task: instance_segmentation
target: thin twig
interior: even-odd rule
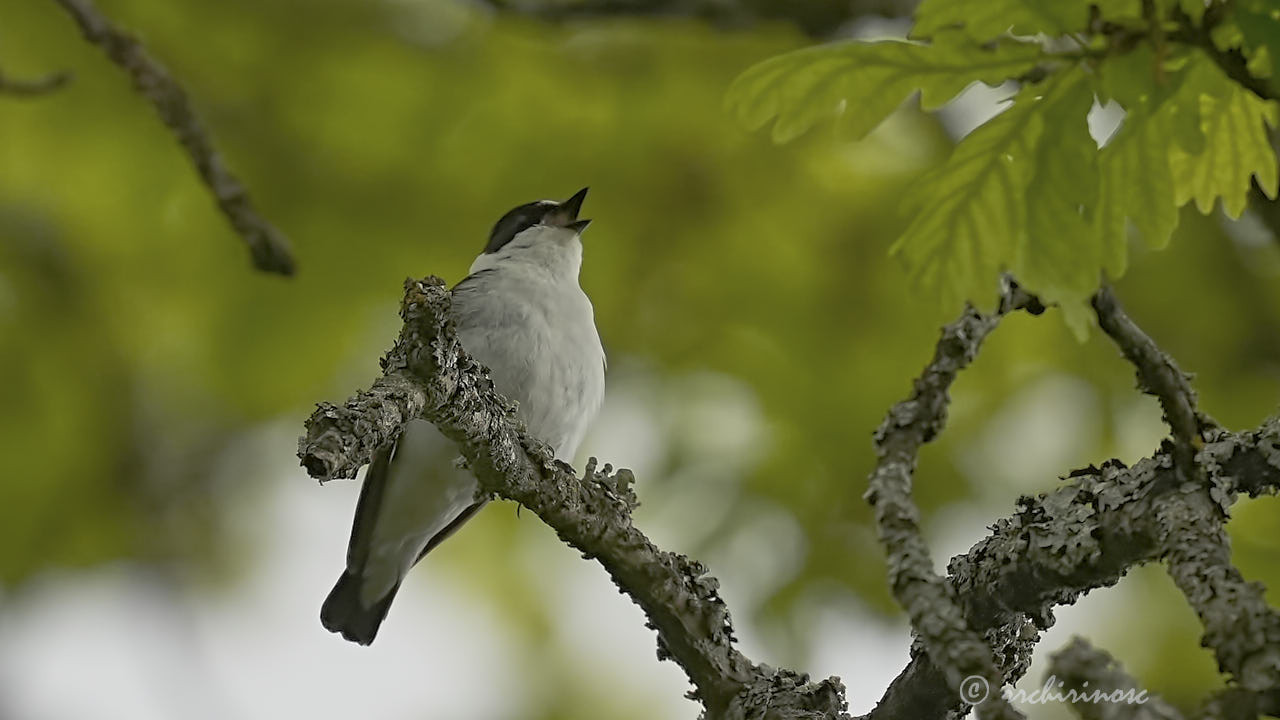
[[[1156,397],[1161,405],[1165,420],[1172,432],[1175,461],[1187,480],[1193,480],[1199,475],[1194,460],[1195,454],[1202,444],[1201,428],[1214,427],[1212,421],[1196,411],[1196,396],[1189,383],[1189,379],[1169,356],[1124,313],[1110,287],[1105,285],[1091,298],[1101,329],[1114,340],[1124,356],[1136,369],[1139,387],[1143,391]]]
[[[879,461],[870,478],[866,499],[874,506],[879,536],[888,557],[891,589],[897,602],[905,608],[919,639],[957,697],[978,705],[983,717],[1021,717],[997,692],[1005,681],[986,642],[969,627],[951,586],[935,573],[929,551],[919,531],[919,512],[911,496],[912,477],[920,447],[938,434],[944,425],[949,398],[948,391],[957,374],[973,360],[983,340],[1007,313],[1040,303],[1008,280],[997,312],[988,315],[970,307],[959,320],[945,327],[934,356],[914,386],[912,395],[892,408],[874,436]],[[987,692],[974,692],[973,685],[987,688]]]
[[[67,85],[72,80],[72,73],[65,71],[50,73],[39,78],[29,79],[12,78],[0,70],[0,94],[22,97],[32,97],[45,95],[56,91]]]
[[[149,55],[138,40],[125,31],[117,27],[88,0],[55,0],[75,20],[86,40],[102,48],[110,60],[127,72],[137,90],[151,102],[164,122],[177,137],[226,218],[248,246],[255,267],[260,270],[286,275],[293,275],[295,264],[285,236],[258,213],[241,182],[225,167],[206,130],[194,111],[184,90],[161,64]]]

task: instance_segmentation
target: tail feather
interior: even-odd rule
[[[399,587],[398,583],[385,596],[369,607],[365,607],[360,601],[360,578],[349,572],[343,572],[324,602],[321,609],[321,622],[327,630],[341,634],[343,638],[367,646],[373,642]]]

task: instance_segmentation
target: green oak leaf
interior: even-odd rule
[[[923,0],[914,14],[915,21],[910,36],[914,38],[930,37],[944,30],[959,28],[973,40],[986,41],[1011,32],[1018,35],[1042,34],[1056,36],[1086,30],[1090,3],[1083,0],[986,0],[980,3],[965,3],[952,0]]]
[[[1037,44],[1008,42],[989,49],[949,38],[926,44],[896,41],[844,43],[807,48],[770,58],[746,70],[734,82],[727,93],[726,104],[745,126],[755,130],[776,118],[771,136],[779,143],[793,140],[823,118],[842,112],[847,113],[849,131],[854,139],[861,138],[875,128],[911,94],[919,89],[924,109],[939,108],[975,81],[995,85],[1033,69],[1044,55]]]
[[[1145,104],[1129,111],[1122,127],[1099,154],[1099,203],[1094,219],[1101,237],[1103,269],[1113,278],[1124,274],[1127,263],[1128,222],[1132,221],[1147,244],[1156,249],[1166,246],[1178,222],[1169,154],[1173,131],[1169,112],[1154,112]]]
[[[1131,18],[1142,18],[1142,5],[1141,0],[1094,0],[1090,4],[1097,7],[1100,15],[1104,20],[1114,21]]]
[[[1269,141],[1267,126],[1275,127],[1280,119],[1280,110],[1274,101],[1265,101],[1229,79],[1207,58],[1202,57],[1188,72],[1199,73],[1210,83],[1226,90],[1218,94],[1200,93],[1198,99],[1201,130],[1205,138],[1204,147],[1196,151],[1174,144],[1170,146],[1170,160],[1174,182],[1175,202],[1180,206],[1192,200],[1203,214],[1210,212],[1217,198],[1221,197],[1224,211],[1232,218],[1238,218],[1246,207],[1251,178],[1256,177],[1259,185],[1269,197],[1276,197],[1278,172],[1276,154]]]
[[[1035,175],[1039,151],[1046,127],[1046,108],[1060,107],[1064,99],[1076,92],[1081,82],[1079,72],[1057,74],[1041,85],[1026,85],[1004,111],[962,139],[944,165],[926,174],[908,199],[907,210],[916,216],[890,251],[903,260],[913,278],[923,286],[938,293],[949,308],[971,299],[988,297],[999,270],[1013,265],[1027,230],[1027,191]]]
[[[1011,265],[1015,277],[1049,303],[1077,301],[1089,296],[1098,286],[1103,252],[1097,227],[1089,216],[1099,200],[1097,146],[1089,131],[1087,117],[1094,99],[1088,76],[1078,67],[1063,72],[1057,86],[1040,100],[1038,112],[1043,116],[1043,131],[1033,161],[1035,172],[1025,192],[1027,226],[1025,231],[1016,235]]]
[[[1127,110],[1123,123],[1098,153],[1099,199],[1094,221],[1100,234],[1103,268],[1113,279],[1123,275],[1127,264],[1128,226],[1131,221],[1151,249],[1164,249],[1178,223],[1169,148],[1177,144],[1191,152],[1203,152],[1206,142],[1200,123],[1200,96],[1222,91],[1212,85],[1214,78],[1200,69],[1198,56],[1174,71],[1157,65],[1152,49],[1143,46],[1126,55],[1110,59],[1100,67],[1096,84],[1099,95],[1117,100]]]
[[[1235,4],[1235,21],[1242,33],[1242,47],[1249,61],[1248,70],[1256,76],[1269,78],[1270,86],[1280,94],[1280,7],[1270,0],[1249,0]]]

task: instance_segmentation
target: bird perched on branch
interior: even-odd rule
[[[594,320],[592,305],[578,283],[583,251],[580,235],[591,221],[577,217],[588,188],[584,188],[563,202],[545,200],[521,205],[508,212],[495,224],[483,252],[471,265],[470,274],[452,289],[452,310],[462,347],[488,368],[497,391],[518,403],[517,411],[531,435],[550,444],[559,459],[570,462],[604,397],[605,358]],[[476,514],[487,501],[477,499],[478,484],[469,471],[455,466],[456,448],[424,419],[409,422],[399,437],[374,455],[364,479],[355,514],[345,569],[322,606],[322,625],[349,640],[365,645],[372,642],[405,575],[419,560]]]

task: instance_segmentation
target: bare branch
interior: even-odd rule
[[[1071,706],[1083,720],[1183,720],[1182,714],[1162,699],[1142,689],[1111,655],[1095,648],[1082,638],[1076,637],[1070,644],[1051,656],[1047,684],[1056,681],[1063,682],[1062,691],[1073,691]]]
[[[1214,423],[1196,411],[1196,397],[1188,378],[1166,354],[1123,311],[1109,286],[1103,286],[1091,300],[1101,327],[1116,343],[1127,360],[1136,367],[1139,389],[1158,398],[1162,407],[1165,420],[1172,430],[1175,462],[1188,482],[1200,476],[1194,461],[1195,452],[1202,445],[1201,426],[1211,427]]]
[[[874,436],[879,463],[871,475],[866,499],[874,506],[879,535],[888,557],[891,589],[897,602],[906,609],[917,635],[957,698],[961,698],[961,682],[976,675],[984,678],[988,687],[1001,688],[1005,679],[993,659],[990,647],[967,623],[953,588],[934,572],[929,550],[919,532],[919,513],[911,497],[912,478],[919,448],[939,433],[945,421],[949,387],[959,372],[973,360],[983,340],[995,328],[1003,314],[1040,303],[1008,280],[997,312],[988,315],[969,307],[960,319],[945,327],[934,356],[914,386],[912,395],[892,408]],[[962,699],[981,703],[984,717],[1022,717],[996,693]]]
[[[61,71],[48,74],[38,78],[30,79],[13,78],[0,71],[0,94],[22,97],[31,97],[45,95],[60,89],[70,82],[72,74],[66,71]]]
[[[736,649],[728,609],[718,595],[718,583],[699,562],[657,548],[630,521],[635,502],[630,471],[596,471],[594,460],[581,480],[543,444],[528,437],[515,418],[511,404],[496,393],[483,368],[460,347],[450,314],[450,295],[438,277],[419,281],[408,281],[401,314],[406,324],[396,344],[382,360],[384,375],[370,391],[357,394],[342,407],[324,404],[308,419],[298,454],[310,474],[316,478],[353,477],[375,448],[415,417],[425,417],[458,444],[484,491],[517,502],[535,513],[568,544],[601,563],[616,584],[642,608],[658,635],[659,658],[676,660],[696,687],[693,696],[704,704],[710,718],[771,718],[845,718],[844,688],[837,678],[811,683],[806,675],[754,664]]]
[[[102,48],[110,60],[128,73],[136,89],[152,103],[163,121],[177,137],[226,218],[248,246],[255,267],[260,270],[286,275],[293,274],[295,265],[288,243],[283,234],[258,214],[241,182],[227,169],[191,105],[184,90],[161,64],[149,55],[138,40],[125,31],[117,27],[94,6],[91,0],[55,0],[78,24],[86,40]]]

